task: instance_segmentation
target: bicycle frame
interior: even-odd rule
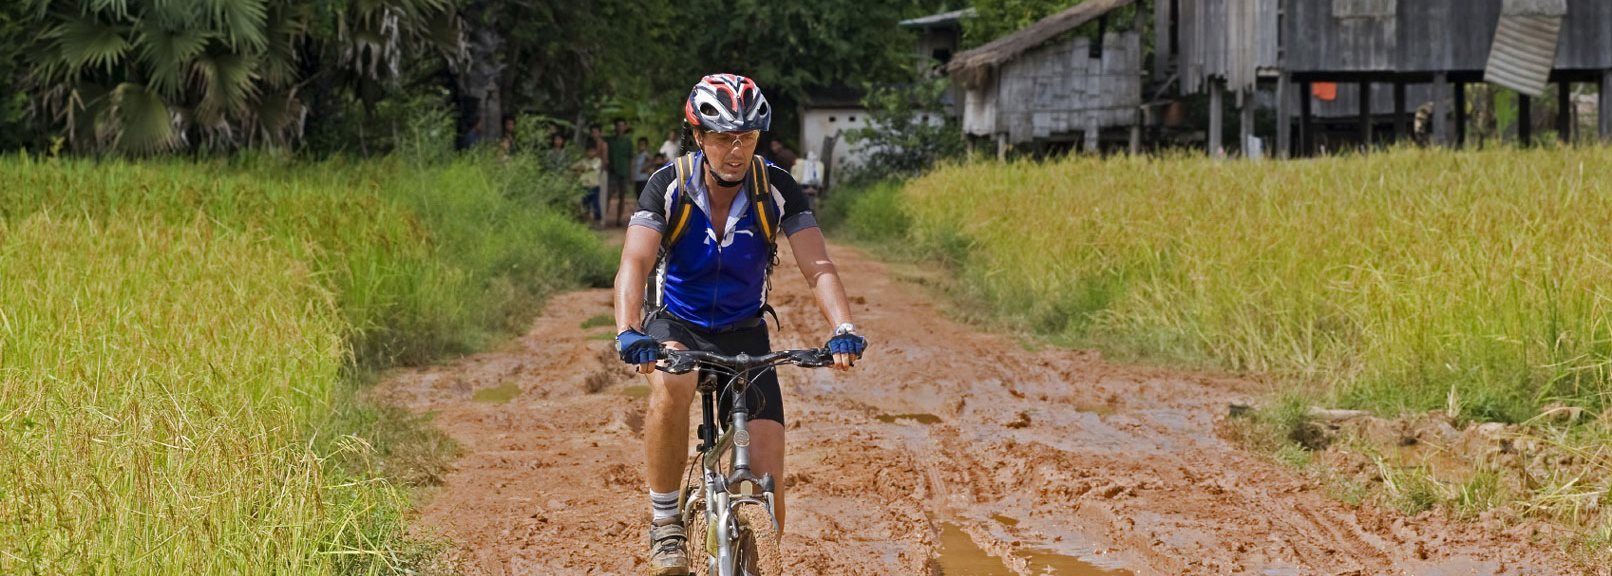
[[[822,350],[800,350],[774,353],[755,358],[742,354],[732,359],[704,353],[672,352],[698,358],[701,365],[719,370],[701,369],[698,388],[701,398],[702,422],[698,430],[700,438],[697,460],[702,470],[700,488],[686,487],[681,511],[686,526],[696,513],[704,514],[706,522],[705,545],[708,559],[707,574],[711,576],[743,576],[744,535],[734,512],[743,506],[761,506],[767,513],[775,534],[781,531],[776,515],[775,498],[775,480],[770,473],[757,477],[750,470],[750,438],[746,397],[752,372],[774,368],[781,363],[792,363],[805,367],[821,367],[832,363],[832,357]],[[725,428],[718,430],[716,417],[717,395],[725,389],[734,398]],[[721,465],[724,453],[732,453],[728,464],[732,471],[724,475]],[[746,483],[756,490],[749,493],[741,491]],[[731,378],[725,388],[720,381],[725,377]],[[720,370],[732,371],[731,375],[722,374]],[[726,365],[723,360],[731,361],[737,365]]]

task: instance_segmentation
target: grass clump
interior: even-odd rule
[[[1602,411],[1612,397],[1611,266],[1595,255],[1612,225],[1612,172],[1604,171],[1605,148],[1546,151],[1502,150],[1468,153],[1412,150],[1295,162],[1230,163],[1198,158],[1071,158],[1051,163],[973,163],[945,167],[906,184],[896,202],[880,201],[876,217],[905,221],[906,235],[892,241],[949,263],[969,298],[1042,334],[1122,352],[1201,362],[1313,384],[1333,405],[1397,412],[1443,408],[1454,390],[1466,418],[1519,422],[1553,402]]]
[[[358,402],[359,386],[375,369],[467,351],[524,326],[543,296],[566,286],[602,281],[610,266],[595,236],[517,190],[497,167],[477,158],[420,167],[395,160],[298,164],[268,159],[228,162],[44,161],[21,157],[0,160],[0,447],[0,573],[223,573],[360,574],[420,571],[434,549],[405,535],[409,486],[436,478],[454,448],[446,439],[391,409]]]

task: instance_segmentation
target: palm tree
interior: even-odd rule
[[[414,43],[440,43],[453,36],[452,0],[350,0],[333,4],[308,0],[26,0],[44,30],[32,55],[32,78],[48,111],[64,124],[69,142],[79,151],[145,153],[184,149],[229,149],[242,146],[289,144],[301,135],[307,110],[297,94],[306,72],[299,64],[309,50],[333,50],[345,55],[342,73],[357,80],[380,83],[396,80],[399,60]]]

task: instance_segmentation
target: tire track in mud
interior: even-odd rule
[[[1543,543],[1429,515],[1409,519],[1390,510],[1332,502],[1321,487],[1219,438],[1214,431],[1228,404],[1257,398],[1259,386],[1239,379],[1105,363],[1095,351],[1024,349],[1006,335],[984,333],[946,318],[930,295],[853,249],[834,245],[833,252],[852,295],[857,322],[873,343],[869,357],[850,373],[783,369],[790,450],[785,478],[790,512],[783,548],[788,574],[927,575],[938,573],[941,524],[955,524],[979,547],[1002,559],[1004,573],[1037,574],[1030,557],[1047,552],[1137,574],[1406,574],[1427,575],[1575,573]],[[614,360],[610,327],[580,328],[587,318],[611,312],[609,290],[589,290],[557,296],[527,334],[501,349],[430,368],[396,371],[373,390],[379,398],[434,417],[434,423],[462,445],[464,452],[441,486],[426,491],[413,531],[448,540],[452,567],[466,574],[637,574],[642,569],[647,511],[641,445],[645,382]],[[805,283],[787,269],[780,270],[772,298],[784,321],[772,341],[777,348],[819,345],[825,328]],[[505,403],[477,401],[475,392],[502,386],[520,391]]]

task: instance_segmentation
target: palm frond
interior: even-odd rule
[[[174,115],[165,101],[157,94],[142,85],[124,82],[113,89],[107,116],[116,126],[115,135],[111,140],[113,148],[123,152],[148,153],[170,150],[174,146],[176,133]]]
[[[127,0],[88,0],[86,8],[91,12],[103,14],[118,19],[126,19],[129,15],[129,8]]]
[[[208,129],[215,129],[227,123],[230,118],[245,115],[251,98],[256,94],[257,59],[231,52],[211,52],[196,59],[196,72],[202,88],[202,96],[195,109],[197,124]]]
[[[279,7],[271,11],[266,27],[266,34],[269,41],[262,55],[261,76],[268,85],[279,87],[288,86],[296,81],[298,56],[297,43],[306,34],[307,24],[302,14],[285,7]]]
[[[202,53],[213,36],[203,31],[195,29],[181,30],[154,28],[143,23],[136,27],[135,41],[140,47],[141,61],[147,68],[150,78],[150,87],[159,94],[168,97],[174,97],[183,90],[191,60]]]
[[[226,43],[233,49],[241,50],[260,51],[266,46],[268,39],[264,28],[266,23],[268,8],[265,0],[201,0],[201,4],[213,22],[216,29],[223,33]]]
[[[265,93],[256,99],[252,108],[254,113],[252,120],[257,129],[255,134],[265,141],[277,145],[286,145],[300,132],[307,110],[301,101],[297,98],[295,89]]]
[[[48,32],[47,37],[53,38],[52,47],[55,58],[68,68],[69,73],[74,74],[87,67],[109,70],[122,59],[132,46],[123,33],[125,29],[90,17],[84,17],[60,24]]]

